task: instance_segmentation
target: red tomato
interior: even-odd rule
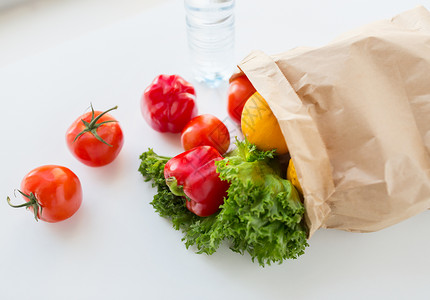
[[[227,110],[229,115],[236,123],[241,124],[241,116],[243,108],[246,102],[249,98],[256,90],[246,76],[242,75],[232,80],[229,87],[228,94],[228,99]]]
[[[216,117],[209,114],[203,114],[192,119],[184,128],[181,135],[181,142],[183,147],[186,151],[198,146],[211,146],[218,150],[219,154],[224,154],[228,150],[230,143],[230,137],[229,132],[225,124]]]
[[[83,163],[89,166],[96,167],[103,166],[112,162],[118,155],[123,146],[124,140],[122,129],[117,121],[110,115],[106,113],[118,107],[115,107],[105,112],[98,111],[94,111],[91,105],[92,111],[85,114],[75,120],[66,132],[66,141],[69,149],[76,158]]]
[[[27,207],[33,211],[36,220],[40,219],[44,221],[53,223],[64,220],[72,216],[80,207],[82,200],[82,191],[81,184],[77,176],[69,169],[63,166],[51,165],[46,165],[37,168],[29,172],[22,181],[20,191],[26,203],[19,205],[11,205],[9,196],[7,200],[12,207]]]

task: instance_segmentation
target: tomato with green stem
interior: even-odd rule
[[[91,112],[86,113],[74,121],[67,131],[66,136],[67,146],[75,157],[80,161],[88,166],[97,167],[106,165],[110,163],[117,157],[121,150],[124,142],[123,132],[117,120],[107,113],[118,108],[116,106],[104,112],[96,111],[95,112],[91,104]]]
[[[21,187],[18,191],[23,197],[26,202],[22,204],[16,205],[12,204],[9,196],[7,199],[9,205],[16,208],[25,207],[32,211],[36,220],[41,220],[52,223],[62,221],[71,217],[80,208],[82,201],[82,188],[79,178],[69,169],[65,167],[56,165],[46,165],[34,169],[27,174],[23,179],[21,183]]]

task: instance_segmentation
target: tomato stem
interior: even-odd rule
[[[110,147],[112,147],[113,146],[109,144],[98,135],[97,130],[100,126],[106,124],[106,123],[117,122],[116,120],[110,120],[101,122],[97,124],[97,121],[104,115],[109,112],[118,108],[118,106],[116,106],[103,112],[95,118],[95,112],[93,108],[92,104],[90,104],[92,112],[91,116],[91,120],[90,122],[84,121],[86,120],[81,119],[82,123],[85,125],[85,129],[78,134],[77,135],[74,140],[74,142],[82,135],[88,132],[89,132],[98,140]]]
[[[31,207],[33,208],[34,216],[36,221],[38,221],[39,217],[37,216],[42,214],[42,206],[38,203],[37,199],[33,193],[32,191],[29,195],[22,192],[23,191],[18,190],[19,193],[23,196],[29,199],[29,201],[22,204],[16,205],[12,205],[10,197],[7,197],[7,201],[10,206],[14,208],[18,208],[25,207],[28,209]]]

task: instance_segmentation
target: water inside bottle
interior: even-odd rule
[[[228,79],[234,69],[234,0],[185,0],[186,18],[186,22],[189,48],[190,52],[191,65],[195,78],[199,81],[204,82],[211,86],[216,86],[222,81]]]

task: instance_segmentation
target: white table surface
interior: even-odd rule
[[[138,173],[139,155],[150,146],[163,155],[174,155],[181,151],[179,136],[154,132],[141,117],[139,103],[142,92],[155,76],[161,73],[177,73],[190,80],[182,1],[176,0],[161,4],[135,16],[64,43],[0,68],[1,134],[0,177],[0,299],[429,299],[430,259],[430,212],[425,212],[399,224],[375,233],[360,234],[333,230],[319,230],[310,240],[306,253],[298,259],[263,268],[251,262],[249,255],[241,256],[224,247],[212,256],[198,255],[183,246],[181,232],[173,230],[170,223],[157,215],[149,204],[155,191]],[[369,22],[389,17],[420,4],[430,8],[428,1],[339,1],[277,1],[238,0],[236,10],[236,56],[238,61],[255,48],[273,54],[298,46],[317,46],[328,42],[344,31]],[[56,224],[36,223],[29,212],[10,208],[6,202],[6,196],[13,196],[14,189],[19,187],[22,177],[33,168],[45,164],[59,164],[69,167],[77,174],[83,184],[84,198],[80,209],[71,219]],[[111,113],[119,120],[125,134],[125,144],[117,160],[103,168],[91,168],[83,165],[73,158],[66,147],[64,135],[67,128],[75,118],[86,111],[91,101],[97,110],[119,105],[119,109]],[[212,90],[196,83],[200,113],[212,113],[226,121],[226,86]]]

